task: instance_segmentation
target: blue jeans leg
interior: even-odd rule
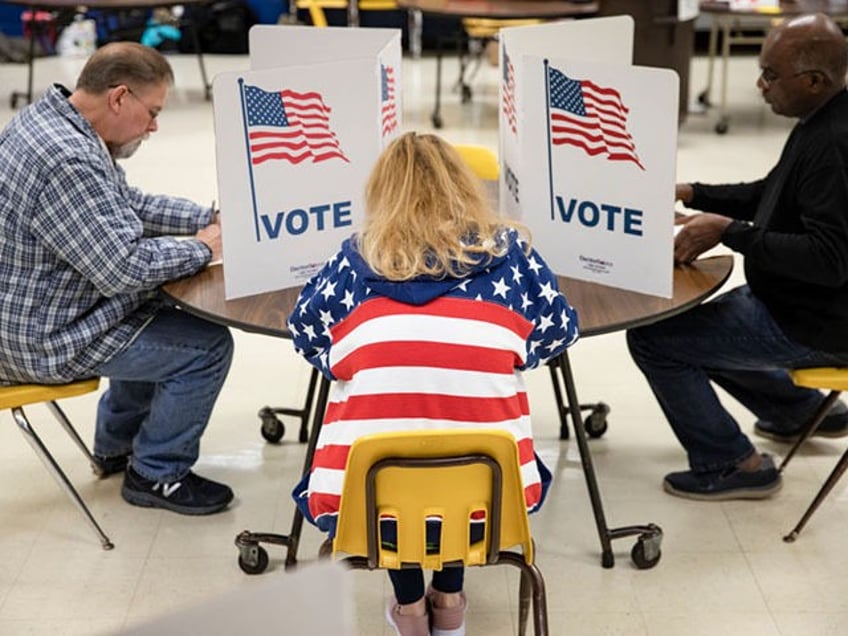
[[[747,286],[742,286],[684,313],[661,322],[628,331],[627,340],[632,357],[645,376],[675,434],[687,452],[692,470],[703,472],[731,467],[754,452],[754,447],[733,418],[721,404],[710,381],[724,388],[759,418],[795,427],[807,419],[824,399],[820,392],[794,386],[786,369],[848,363],[847,358],[813,350],[789,339],[775,322],[766,308],[751,292]]]
[[[183,312],[168,308],[161,310],[128,346],[93,371],[109,380],[109,389],[102,395],[98,408],[94,449],[98,455],[113,456],[132,450],[132,467],[145,478],[169,482],[184,477],[199,457],[200,440],[229,369],[233,353],[233,341],[228,329]]]

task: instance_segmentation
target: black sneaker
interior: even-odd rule
[[[736,467],[720,471],[704,473],[696,473],[691,470],[667,474],[664,480],[664,490],[671,494],[689,499],[704,500],[760,499],[769,497],[782,488],[782,479],[775,466],[772,457],[763,453],[760,469],[753,471],[744,471]]]
[[[93,455],[93,460],[91,464],[92,470],[98,477],[102,479],[118,473],[122,473],[126,471],[131,453],[124,454],[111,457],[106,457],[98,455]]]
[[[122,497],[130,504],[145,507],[156,507],[187,515],[202,515],[211,514],[224,509],[233,499],[233,492],[228,486],[199,476],[191,472],[180,479],[167,483],[147,479],[140,475],[130,466],[127,470],[122,489]]]
[[[831,438],[838,438],[848,436],[848,412],[827,415],[812,436]],[[776,427],[773,423],[762,420],[757,420],[754,427],[754,434],[777,442],[794,443],[800,437],[801,429],[787,431]]]

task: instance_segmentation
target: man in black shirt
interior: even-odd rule
[[[695,499],[765,498],[781,488],[781,479],[770,456],[759,453],[720,402],[710,380],[723,388],[757,416],[756,433],[773,439],[793,441],[799,429],[824,400],[820,392],[794,386],[786,369],[805,367],[848,365],[848,94],[845,87],[848,53],[842,32],[826,15],[806,15],[781,23],[769,33],[761,49],[758,88],[775,113],[799,119],[788,138],[777,165],[760,181],[730,185],[678,184],[675,195],[687,206],[705,212],[679,217],[681,229],[675,241],[674,258],[685,264],[720,242],[744,256],[747,284],[672,319],[627,332],[628,344],[634,360],[645,375],[676,436],[687,451],[690,469],[665,476],[664,487],[670,494]],[[839,402],[819,429],[819,433],[837,437],[848,434],[848,409]]]

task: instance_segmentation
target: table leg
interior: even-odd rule
[[[27,82],[27,90],[25,94],[19,91],[13,91],[10,100],[10,105],[12,109],[16,109],[19,99],[25,99],[27,104],[32,103],[35,49],[37,23],[35,16],[37,10],[34,5],[30,10],[31,12],[29,35],[28,57],[27,62],[28,69]]]
[[[719,114],[719,119],[715,129],[718,134],[723,134],[727,132],[729,125],[729,117],[727,113],[727,95],[728,67],[731,44],[731,18],[724,15],[721,19],[722,41],[722,71],[721,90]]]
[[[708,56],[707,83],[706,87],[699,96],[698,100],[703,106],[708,107],[712,106],[711,99],[711,95],[713,86],[715,59],[717,53],[719,28],[718,27],[718,18],[712,15],[708,47]]]
[[[435,104],[431,119],[434,128],[438,129],[442,128],[442,120],[440,112],[441,95],[442,65],[443,52],[442,51],[442,45],[443,41],[441,37],[437,37],[436,66]]]
[[[195,49],[197,53],[200,72],[204,93],[204,99],[207,101],[211,100],[211,87],[208,81],[207,75],[203,58],[203,55],[195,19],[189,18],[191,32]]]
[[[421,11],[416,9],[412,9],[408,11],[408,28],[409,50],[413,59],[419,59],[422,54],[422,42],[423,20],[423,15]]]
[[[631,556],[636,566],[641,569],[653,567],[660,559],[660,548],[662,537],[662,530],[655,524],[609,528],[606,521],[601,497],[586,436],[585,428],[580,416],[580,409],[567,351],[563,351],[559,358],[559,365],[565,379],[565,387],[576,440],[602,549],[601,567],[608,568],[614,567],[614,556],[612,552],[611,540],[624,537],[638,535],[637,542],[632,549]]]
[[[240,533],[235,539],[235,544],[239,550],[239,565],[246,574],[260,574],[268,567],[268,553],[259,543],[267,543],[287,547],[285,563],[285,569],[293,568],[297,562],[297,552],[304,519],[300,510],[296,506],[289,534],[285,535],[269,533],[257,533],[246,530]],[[309,442],[307,446],[303,467],[301,475],[306,475],[311,467],[328,399],[330,383],[326,377],[322,376],[320,382]]]

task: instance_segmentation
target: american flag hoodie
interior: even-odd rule
[[[389,281],[375,274],[357,252],[354,239],[345,240],[340,251],[306,284],[287,323],[296,350],[333,382],[311,469],[292,494],[307,519],[333,536],[348,453],[353,440],[366,434],[413,430],[481,427],[503,429],[512,433],[518,443],[527,508],[531,513],[541,505],[551,475],[534,453],[528,400],[521,371],[536,367],[557,355],[578,338],[577,314],[558,289],[556,278],[535,250],[526,251],[526,245],[514,230],[505,231],[494,239],[505,249],[502,256],[482,261],[462,278],[420,278],[404,282]]]

